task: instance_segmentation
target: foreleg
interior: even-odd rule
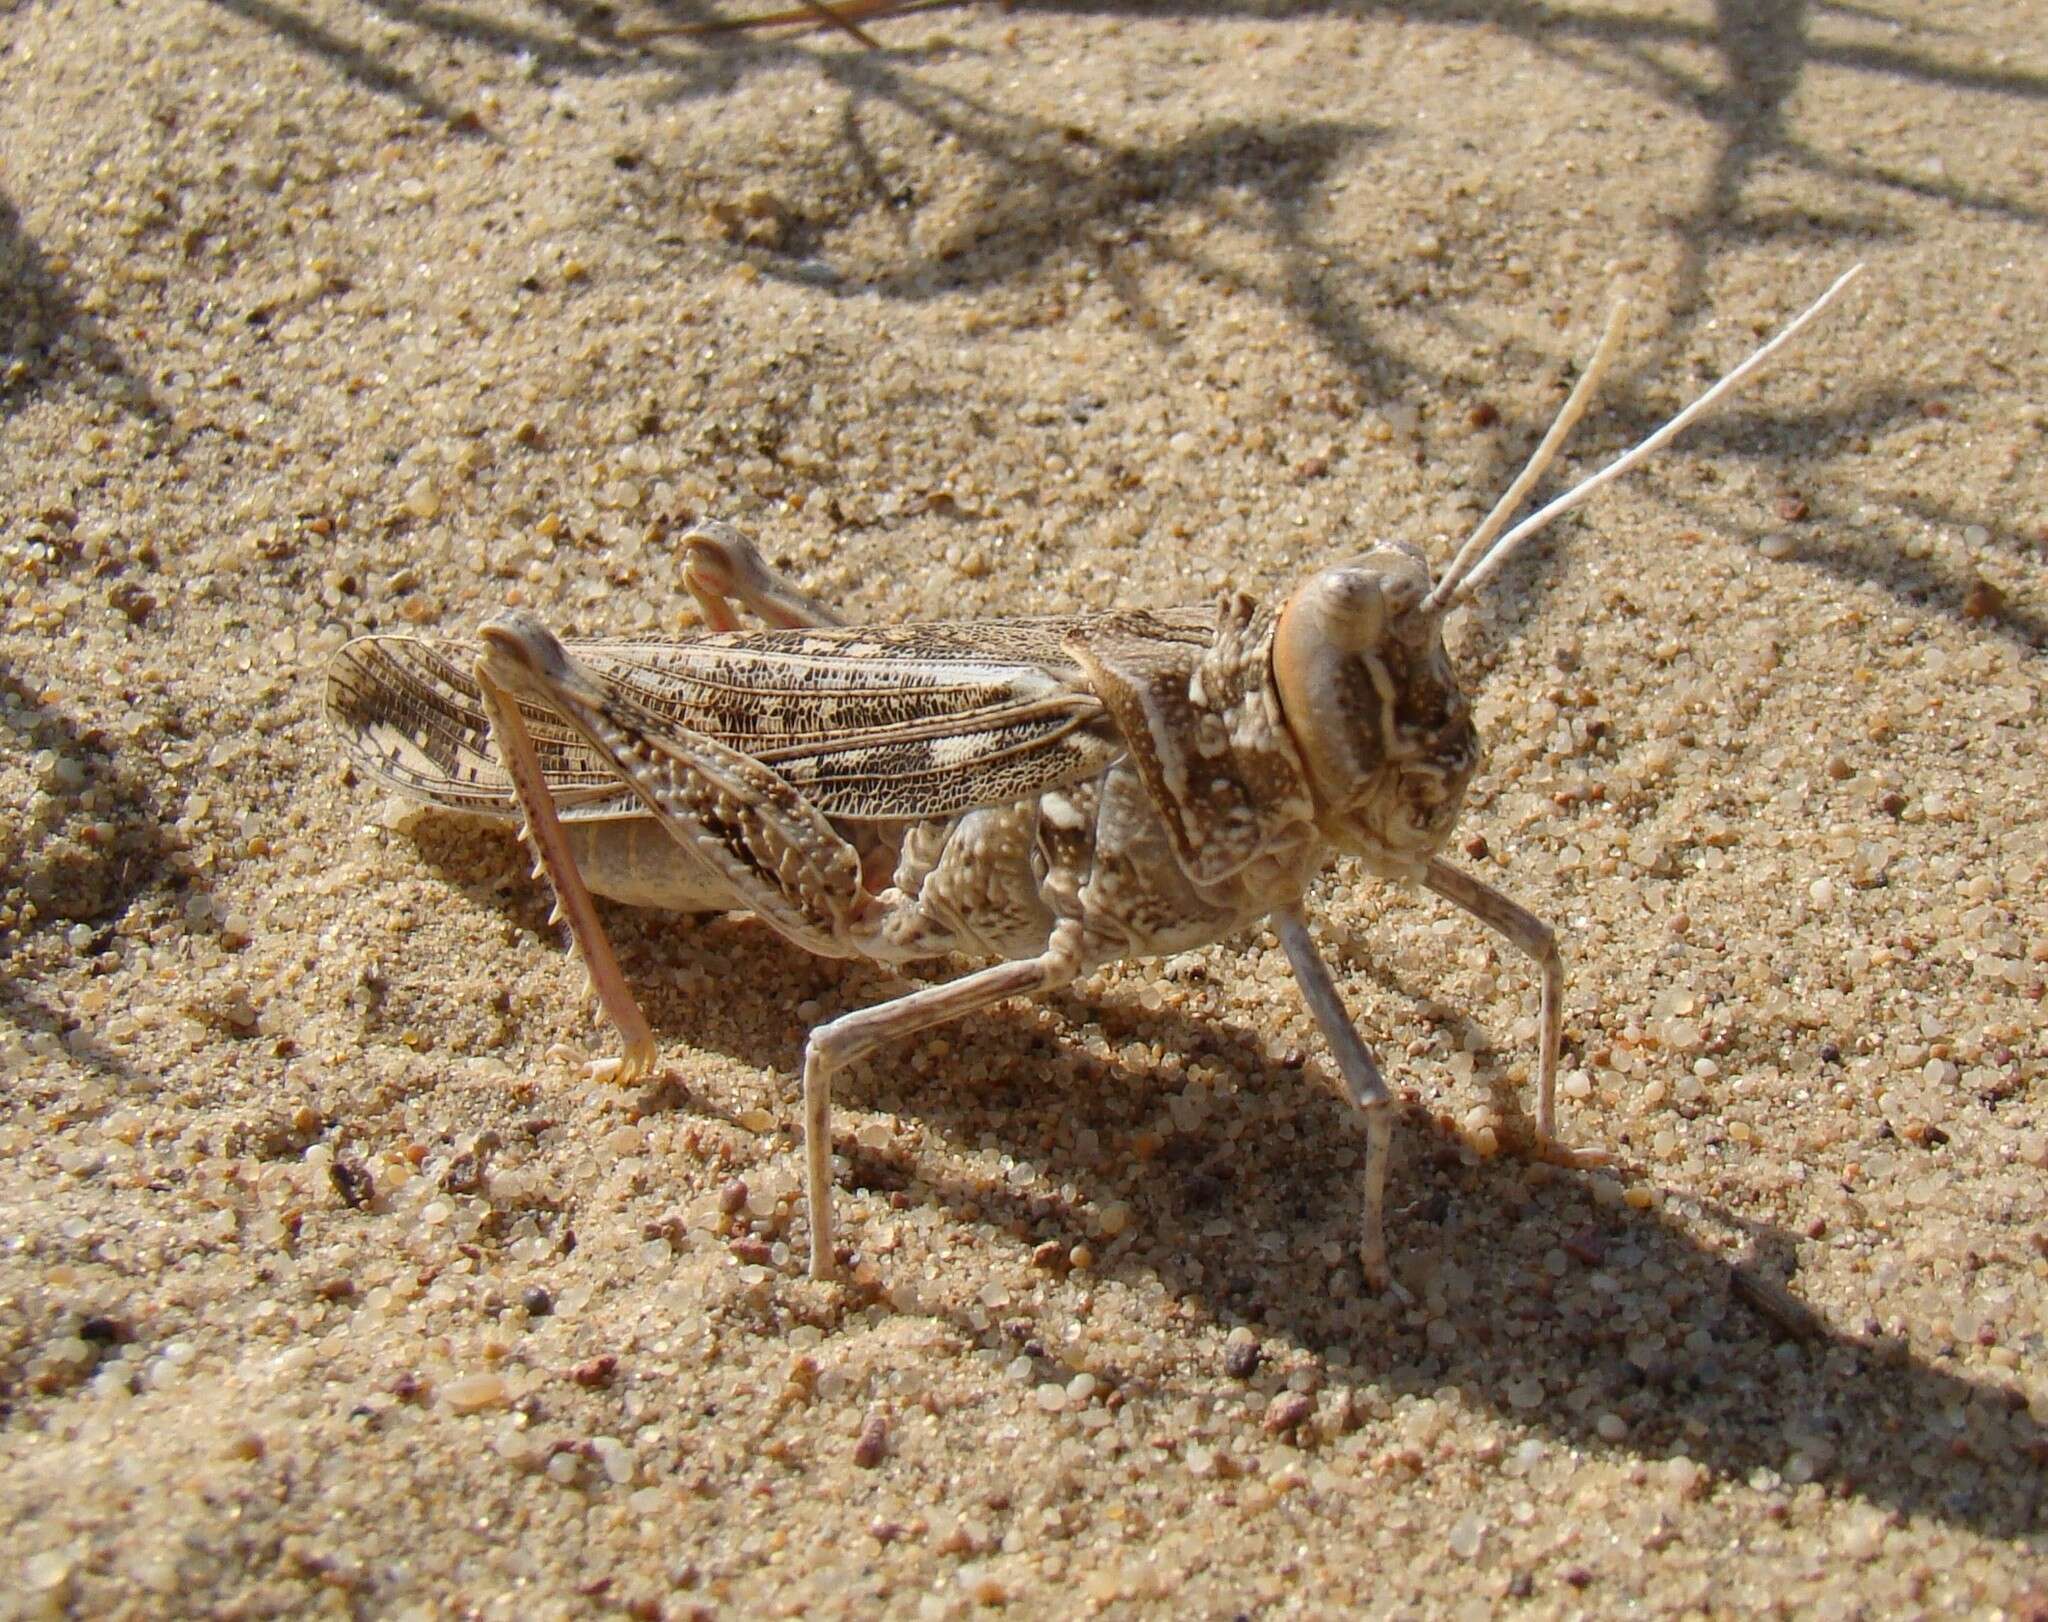
[[[1611,1157],[1600,1151],[1568,1150],[1556,1138],[1555,1093],[1561,1051],[1564,968],[1553,928],[1491,886],[1437,858],[1430,859],[1423,879],[1426,887],[1495,930],[1537,963],[1541,979],[1537,1118],[1538,1156],[1564,1165],[1583,1166],[1606,1164]]]
[[[1350,1019],[1329,970],[1313,944],[1305,917],[1296,909],[1288,907],[1270,915],[1306,1003],[1325,1034],[1351,1102],[1364,1114],[1367,1134],[1361,1267],[1369,1288],[1383,1290],[1391,1281],[1384,1232],[1384,1192],[1390,1158],[1393,1100],[1378,1065]]]

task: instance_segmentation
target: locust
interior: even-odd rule
[[[1619,309],[1555,422],[1520,475],[1438,576],[1418,546],[1389,540],[1265,603],[1233,590],[1206,606],[893,625],[845,625],[726,524],[707,520],[686,534],[684,576],[707,629],[669,639],[562,641],[529,612],[506,611],[481,626],[474,644],[382,634],[351,640],[331,662],[325,706],[345,756],[366,775],[425,805],[517,824],[622,1048],[593,1072],[630,1081],[653,1069],[657,1046],[601,926],[592,896],[683,913],[744,912],[810,953],[897,965],[951,958],[981,965],[815,1026],[803,1049],[802,1086],[810,1276],[834,1278],[831,1105],[835,1076],[881,1047],[1009,998],[1047,994],[1113,959],[1163,956],[1231,939],[1263,921],[1275,934],[1365,1129],[1359,1268],[1374,1290],[1391,1283],[1384,1215],[1396,1099],[1313,940],[1303,900],[1317,874],[1346,854],[1375,879],[1422,888],[1487,925],[1534,963],[1540,985],[1533,1153],[1572,1166],[1609,1158],[1560,1143],[1555,1115],[1566,975],[1554,928],[1442,854],[1482,755],[1470,705],[1445,648],[1444,624],[1528,538],[1637,465],[1741,385],[1841,294],[1860,267],[1648,438],[1511,528],[1507,527],[1587,406],[1623,327]]]

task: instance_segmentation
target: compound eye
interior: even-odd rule
[[[1405,543],[1391,541],[1379,549],[1386,559],[1375,571],[1379,589],[1385,604],[1385,613],[1390,621],[1403,621],[1417,609],[1427,595],[1431,584],[1427,562],[1419,550]]]
[[[1381,645],[1387,622],[1387,606],[1378,574],[1355,566],[1328,570],[1313,577],[1300,588],[1288,611],[1302,610],[1322,642],[1335,651],[1350,654],[1366,653]]]

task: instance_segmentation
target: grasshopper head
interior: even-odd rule
[[[1460,689],[1441,639],[1442,611],[1427,602],[1432,583],[1422,555],[1399,545],[1382,545],[1356,562],[1315,573],[1298,586],[1283,605],[1274,633],[1271,665],[1281,708],[1306,766],[1319,826],[1330,841],[1388,872],[1408,876],[1447,839],[1481,752],[1467,700]]]

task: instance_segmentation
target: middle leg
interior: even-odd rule
[[[702,520],[682,537],[687,554],[684,579],[712,631],[739,630],[735,600],[773,628],[801,628],[843,625],[843,618],[768,564],[754,546],[729,525],[717,520]]]
[[[836,1258],[833,1251],[830,1102],[832,1077],[841,1069],[880,1046],[1014,996],[1039,994],[1071,983],[1082,967],[1082,926],[1069,919],[1056,925],[1039,957],[1003,963],[848,1014],[812,1030],[806,1045],[803,1075],[807,1193],[811,1230],[810,1277],[824,1281],[836,1276]]]

